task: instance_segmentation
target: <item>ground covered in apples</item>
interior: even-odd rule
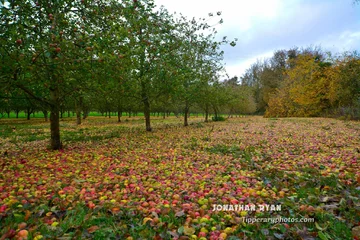
[[[119,124],[113,119],[90,117],[80,126],[76,126],[75,120],[61,122],[61,126],[64,149],[59,151],[47,150],[49,135],[48,124],[35,119],[27,122],[20,120],[0,120],[0,166],[0,238],[31,239],[52,238],[67,239],[245,239],[352,239],[359,231],[360,213],[360,156],[358,147],[360,142],[360,122],[329,119],[265,119],[261,117],[231,118],[224,122],[203,123],[201,118],[190,117],[190,127],[182,127],[180,118],[153,119],[154,132],[143,131],[143,120],[134,118]],[[313,222],[289,222],[247,221],[267,218],[315,219]]]

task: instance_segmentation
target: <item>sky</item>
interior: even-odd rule
[[[208,13],[221,11],[224,23],[216,27],[220,40],[224,35],[230,39],[239,38],[235,47],[223,46],[225,68],[230,78],[236,76],[241,77],[248,68],[259,59],[270,58],[276,50],[287,49],[294,47],[304,48],[312,46],[320,46],[323,50],[338,53],[346,51],[360,51],[360,3],[355,5],[353,0],[216,0],[155,0],[155,4],[159,7],[163,5],[170,13],[176,12],[181,13],[189,18],[208,18]]]

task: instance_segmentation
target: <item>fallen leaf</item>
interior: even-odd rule
[[[24,220],[27,221],[31,215],[31,212],[28,210],[26,210],[25,213]]]
[[[357,227],[352,228],[352,236],[355,237],[360,237],[360,226],[355,226]]]
[[[181,217],[185,215],[184,211],[183,210],[178,212],[175,214],[175,217]]]
[[[88,232],[91,233],[92,233],[98,230],[99,228],[99,227],[95,225],[93,226],[92,226],[88,228],[87,229]]]
[[[194,234],[195,233],[195,229],[191,227],[185,226],[184,225],[184,229],[183,233],[188,236],[190,236]]]

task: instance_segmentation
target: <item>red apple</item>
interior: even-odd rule
[[[25,229],[27,225],[25,222],[20,223],[18,225],[18,229],[19,229],[22,230],[20,229]]]
[[[28,231],[26,230],[20,230],[17,235],[18,237],[23,239],[27,239],[28,235]]]
[[[199,232],[198,236],[199,238],[204,237],[206,237],[206,233],[204,232]]]
[[[16,236],[16,231],[14,229],[10,229],[9,231],[2,236],[2,238],[7,239],[11,239]]]
[[[91,209],[95,208],[96,205],[91,201],[88,203],[88,207]]]

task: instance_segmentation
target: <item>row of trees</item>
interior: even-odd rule
[[[209,121],[209,115],[213,115],[215,119],[220,114],[228,114],[228,117],[241,114],[250,114],[256,111],[256,106],[255,101],[252,95],[252,88],[240,85],[237,76],[228,80],[221,81],[217,81],[207,87],[202,89],[192,97],[190,107],[190,113],[202,113],[205,118],[205,122]],[[123,98],[122,110],[118,112],[117,105],[112,104],[112,101],[105,98],[100,98],[95,94],[86,94],[82,99],[80,108],[75,107],[77,102],[72,98],[67,98],[60,106],[60,118],[67,117],[72,117],[77,113],[77,124],[81,124],[82,119],[86,119],[88,115],[91,111],[95,111],[106,117],[116,116],[119,123],[124,115],[129,117],[136,116],[144,111],[141,101],[134,101],[129,95],[129,99]],[[13,112],[16,118],[19,118],[20,113],[24,113],[27,119],[30,120],[31,116],[41,112],[47,122],[49,113],[46,106],[33,99],[20,91],[15,91],[6,97],[0,99],[0,118],[10,117]],[[176,117],[184,116],[184,105],[178,103],[170,99],[166,102],[160,97],[151,101],[151,111],[153,116],[161,116],[166,117],[173,113]],[[75,112],[79,108],[81,112]]]
[[[276,51],[272,57],[263,61],[259,61],[251,66],[241,78],[241,84],[252,87],[257,108],[258,113],[264,113],[266,117],[298,117],[321,116],[334,116],[345,115],[349,117],[356,118],[360,118],[360,56],[357,52],[351,53],[345,53],[339,56],[333,56],[328,52],[326,53],[319,48],[312,48],[302,49],[295,48],[288,50],[282,50]]]
[[[220,42],[215,40],[216,32],[214,26],[210,26],[207,19],[193,19],[189,20],[182,15],[175,17],[162,8],[157,9],[153,1],[149,0],[59,0],[55,1],[39,0],[5,0],[0,3],[0,97],[1,108],[4,112],[25,110],[29,114],[34,111],[42,111],[46,117],[50,113],[51,149],[61,149],[59,122],[59,114],[66,110],[76,111],[78,124],[81,123],[81,114],[94,110],[109,112],[118,112],[119,120],[123,111],[136,111],[140,108],[145,117],[146,130],[151,131],[150,114],[152,107],[165,112],[180,108],[184,114],[184,125],[187,126],[187,115],[193,106],[201,107],[208,117],[210,110],[217,114],[221,107],[227,107],[234,113],[237,105],[244,103],[228,97],[238,97],[239,93],[235,88],[247,93],[247,87],[219,82],[219,73],[223,68],[222,63],[223,53],[220,49],[221,45],[228,44],[235,46],[235,41],[228,41],[225,36]],[[209,14],[209,18],[220,18],[221,12]]]

